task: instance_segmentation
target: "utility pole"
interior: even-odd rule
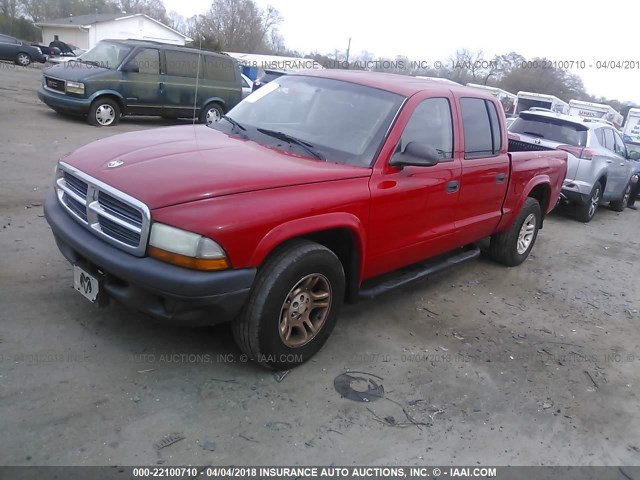
[[[348,70],[349,62],[350,49],[351,43],[351,38],[350,36],[348,43],[348,45],[346,53],[346,60],[347,68]]]

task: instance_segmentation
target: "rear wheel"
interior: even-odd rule
[[[287,369],[307,361],[322,347],[335,325],[345,292],[345,278],[342,264],[332,251],[319,244],[304,240],[298,240],[290,243],[273,255],[260,270],[248,301],[239,317],[233,321],[232,327],[236,343],[252,360],[266,367],[277,369]]]
[[[110,98],[97,98],[91,105],[88,117],[88,122],[89,124],[102,127],[107,126],[114,126],[118,124],[120,117],[120,108],[117,102]]]
[[[632,188],[631,184],[628,184],[626,188],[622,199],[617,201],[610,202],[610,207],[613,211],[620,212],[624,211],[627,206],[631,196]]]
[[[508,266],[516,266],[521,264],[528,256],[536,240],[542,216],[540,205],[536,199],[528,197],[516,220],[508,231],[492,235],[491,240],[489,254],[493,260]]]
[[[590,222],[594,216],[598,208],[602,195],[602,187],[600,182],[596,182],[591,192],[589,199],[584,203],[577,206],[576,216],[579,221],[586,223]]]
[[[16,64],[25,67],[30,65],[32,61],[30,56],[26,53],[20,52],[16,57],[16,61],[15,59]]]

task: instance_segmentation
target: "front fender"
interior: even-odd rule
[[[106,95],[116,97],[122,106],[126,107],[126,101],[122,94],[115,90],[107,89],[103,89],[105,90],[100,90],[95,92],[88,97],[88,101],[91,103],[97,98],[101,96],[105,96]]]
[[[315,216],[296,219],[279,225],[271,230],[262,239],[256,248],[250,262],[252,266],[259,266],[272,251],[280,245],[291,239],[327,230],[339,228],[346,228],[352,233],[360,262],[358,279],[363,277],[364,258],[366,235],[364,227],[358,217],[350,213],[334,212]]]

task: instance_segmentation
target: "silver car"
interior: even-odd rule
[[[540,111],[526,111],[521,113],[509,128],[511,135],[516,134],[520,141],[543,147],[563,150],[569,152],[566,178],[562,190],[562,198],[577,206],[577,216],[580,221],[588,222],[592,219],[601,203],[608,202],[613,210],[622,211],[626,208],[631,192],[631,180],[636,164],[633,160],[640,156],[637,152],[628,152],[622,138],[615,128],[603,122],[586,121],[579,117]]]

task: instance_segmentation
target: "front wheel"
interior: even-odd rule
[[[625,210],[631,197],[632,187],[629,183],[626,188],[622,199],[617,201],[610,202],[610,207],[613,211],[620,212]]]
[[[30,65],[32,61],[30,56],[28,54],[20,52],[16,57],[16,61],[15,59],[16,64],[21,66],[26,67]]]
[[[221,106],[216,103],[211,103],[206,106],[203,110],[200,116],[200,122],[207,125],[210,125],[220,120],[224,113]]]
[[[288,369],[309,360],[324,344],[335,325],[345,292],[345,276],[341,262],[332,251],[316,243],[304,240],[298,240],[289,243],[278,251],[261,267],[249,299],[239,317],[233,321],[232,326],[234,337],[240,349],[254,361],[264,366],[275,369]]]
[[[522,209],[513,225],[505,232],[499,233],[492,236],[489,250],[490,256],[493,260],[508,266],[516,266],[521,264],[528,256],[536,240],[542,217],[542,213],[540,205],[536,199],[532,198],[527,198]]]
[[[598,208],[602,195],[602,187],[600,182],[596,182],[591,192],[589,199],[585,202],[577,206],[576,216],[579,221],[586,223],[590,222],[593,218]]]
[[[97,98],[91,105],[88,117],[88,122],[89,124],[102,127],[107,126],[114,126],[118,124],[120,117],[120,108],[117,102],[110,98]]]

